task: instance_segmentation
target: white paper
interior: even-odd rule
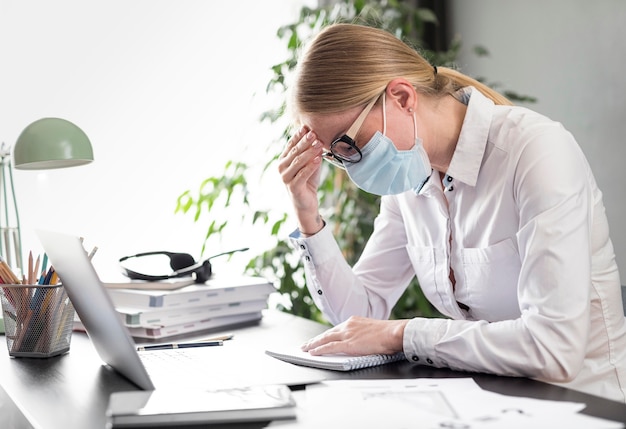
[[[585,408],[585,404],[568,402],[552,401],[503,395],[483,390],[470,378],[453,378],[447,379],[340,380],[327,381],[306,387],[306,401],[299,400],[298,427],[314,428],[349,427],[370,428],[419,429],[528,429],[559,428],[578,429],[604,429],[623,428],[624,424],[583,415],[578,413]],[[289,422],[278,426],[289,427]]]

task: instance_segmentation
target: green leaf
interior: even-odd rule
[[[433,11],[429,9],[423,8],[419,8],[416,12],[416,14],[422,22],[426,22],[431,23],[438,24],[439,21],[437,17]]]
[[[490,55],[489,51],[484,46],[480,45],[476,45],[475,47],[474,45],[473,51],[477,56],[482,57],[486,57]]]

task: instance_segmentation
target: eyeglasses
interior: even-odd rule
[[[330,151],[324,153],[323,156],[325,160],[340,168],[344,168],[344,162],[354,163],[358,163],[363,157],[361,150],[357,147],[354,139],[359,131],[367,116],[372,109],[374,105],[380,97],[380,95],[370,101],[368,104],[350,127],[346,133],[332,142],[330,146]]]

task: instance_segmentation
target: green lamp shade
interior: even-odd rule
[[[66,120],[58,118],[43,118],[32,123],[23,130],[14,146],[14,166],[18,169],[32,170],[62,168],[86,164],[93,161],[93,150],[87,135],[76,125]]]

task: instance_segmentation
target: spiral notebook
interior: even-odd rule
[[[392,355],[378,354],[361,356],[339,355],[339,354],[315,356],[297,349],[286,351],[266,350],[266,354],[273,357],[293,364],[323,369],[342,371],[349,371],[386,364],[405,359],[404,353],[400,352]]]

